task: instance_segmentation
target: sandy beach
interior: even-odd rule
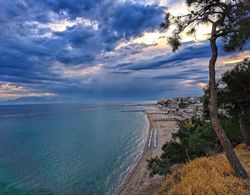
[[[144,150],[139,161],[131,172],[126,179],[124,183],[118,191],[117,194],[122,195],[139,195],[144,194],[142,195],[152,194],[157,188],[160,184],[164,177],[157,175],[153,177],[149,177],[149,171],[147,168],[147,160],[151,158],[151,157],[160,156],[162,152],[161,148],[166,142],[171,140],[172,134],[174,131],[177,124],[175,120],[172,120],[172,116],[168,116],[164,114],[160,114],[160,112],[146,113],[149,121],[149,126],[151,126],[147,130],[148,139],[145,145]],[[158,136],[157,147],[149,149],[148,147],[149,137],[149,130],[153,128],[157,129]],[[169,118],[171,120],[166,120]]]

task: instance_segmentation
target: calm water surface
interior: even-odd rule
[[[124,174],[135,161],[142,149],[146,135],[147,121],[143,113],[137,112],[121,112],[127,110],[144,109],[141,107],[109,106],[65,105],[20,105],[18,106],[0,106],[0,181],[5,182],[32,194],[106,194],[110,194],[115,186],[117,186],[124,176]]]

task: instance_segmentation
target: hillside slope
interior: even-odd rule
[[[246,194],[250,194],[250,180],[243,180],[236,177],[235,176],[231,167],[226,158],[224,154],[220,154],[215,156],[198,158],[192,161],[181,167],[176,168],[171,175],[167,177],[163,183],[158,191],[154,193],[155,195],[176,194],[186,194],[184,195],[193,194],[236,194],[240,195]],[[237,155],[249,174],[250,174],[250,150],[246,149],[245,145],[241,144],[235,148]]]

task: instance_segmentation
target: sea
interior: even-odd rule
[[[136,162],[141,154],[146,140],[146,131],[148,127],[148,122],[144,113],[139,111],[147,108],[142,106],[100,105],[72,104],[56,104],[42,105],[4,105],[0,106],[0,181],[21,190],[27,194],[42,195],[48,194],[63,195],[87,195],[96,194],[98,195],[113,194]]]

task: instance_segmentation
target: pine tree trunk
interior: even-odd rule
[[[241,164],[234,151],[230,141],[229,141],[221,124],[218,117],[217,100],[217,89],[216,85],[215,68],[216,60],[217,62],[218,52],[216,42],[216,28],[215,24],[213,24],[212,29],[212,31],[210,39],[210,45],[212,53],[211,60],[210,58],[209,65],[209,77],[210,97],[210,113],[211,121],[213,128],[217,135],[219,139],[227,158],[229,161],[234,170],[236,175],[243,178],[248,178],[248,174],[247,173]]]
[[[241,104],[239,104],[240,110],[241,114],[240,112],[239,119],[240,129],[243,139],[245,143],[245,144],[250,145],[250,135],[248,134],[246,122],[245,117],[244,106]]]

